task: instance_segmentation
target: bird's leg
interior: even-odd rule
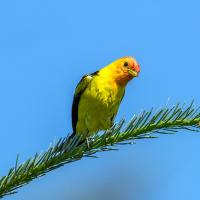
[[[87,130],[86,139],[86,141],[88,149],[90,148],[90,141],[89,134],[89,130]]]
[[[90,148],[89,137],[86,137],[86,141],[88,149]]]

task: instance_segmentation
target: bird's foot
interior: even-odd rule
[[[88,137],[86,137],[86,141],[88,149],[90,148],[90,138]]]

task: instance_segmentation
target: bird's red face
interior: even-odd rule
[[[139,65],[133,57],[124,57],[123,59],[122,57],[122,62],[124,69],[125,67],[125,72],[127,69],[128,75],[131,77],[129,78],[137,77],[138,77],[138,76],[140,72],[140,67]]]
[[[114,64],[116,68],[116,72],[117,82],[122,85],[126,84],[129,81],[135,77],[139,77],[138,76],[140,72],[140,67],[136,60],[132,57],[131,56],[128,56],[121,58],[115,61]]]

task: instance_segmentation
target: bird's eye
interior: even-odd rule
[[[128,66],[128,62],[125,62],[124,65],[126,68]]]

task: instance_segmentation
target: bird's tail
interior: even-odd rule
[[[76,134],[74,131],[68,138],[68,141],[73,140]]]
[[[75,133],[77,132],[73,132],[68,138],[67,141],[73,143],[73,142],[76,143],[76,146],[82,145],[85,141],[85,139],[84,139],[79,136],[77,136],[79,135]]]

